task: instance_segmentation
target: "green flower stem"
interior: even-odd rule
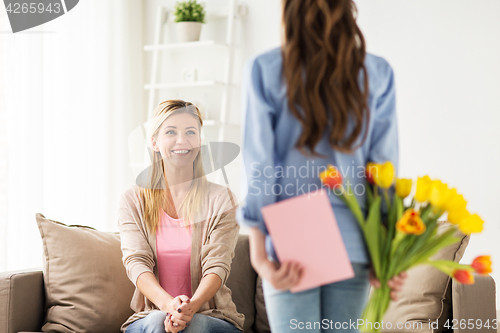
[[[386,203],[388,213],[391,209],[391,201],[389,196],[388,189],[383,189],[383,192]]]
[[[431,265],[436,268],[439,269],[444,272],[445,271],[450,271],[451,269],[452,274],[455,269],[466,270],[472,272],[474,272],[474,268],[473,268],[469,265],[460,264],[453,261],[445,260],[427,260],[423,263]]]
[[[412,199],[411,203],[410,208],[414,209],[415,207],[416,202],[415,198],[412,198]]]
[[[381,323],[390,303],[390,289],[385,282],[380,288],[375,288],[370,296],[370,297],[361,317],[363,321],[363,325],[360,330],[361,332],[368,333],[377,333],[381,332]],[[378,326],[378,329],[373,326]],[[374,324],[379,323],[376,325]]]
[[[453,268],[450,267],[441,263],[435,262],[431,260],[427,260],[422,263],[430,265],[436,268],[442,272],[452,277],[453,275]]]
[[[425,222],[428,218],[431,213],[432,207],[430,204],[425,205],[427,206],[421,206],[420,216],[423,221]]]
[[[362,228],[364,228],[365,222],[365,220],[362,212],[359,206],[355,197],[349,197],[347,201],[348,203],[348,205],[359,224]]]
[[[396,234],[392,242],[391,251],[391,258],[399,246],[401,242],[404,238],[407,235],[399,231],[396,231]]]
[[[358,202],[355,194],[352,192],[349,181],[347,181],[347,187],[345,191],[343,187],[341,188],[343,189],[342,193],[346,203],[355,217],[362,229],[364,229],[365,223],[365,219],[362,212]]]

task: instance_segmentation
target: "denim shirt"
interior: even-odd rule
[[[302,132],[302,126],[289,109],[285,85],[282,78],[282,50],[278,47],[249,59],[245,64],[242,81],[243,136],[242,141],[242,152],[246,179],[243,183],[243,192],[246,197],[237,212],[237,220],[240,225],[250,227],[258,227],[266,237],[266,254],[271,261],[279,261],[261,213],[261,207],[298,195],[304,194],[322,187],[318,174],[330,163],[339,169],[344,179],[348,178],[352,187],[355,191],[362,210],[366,214],[366,195],[364,191],[365,178],[364,173],[365,167],[368,162],[382,163],[390,160],[398,171],[398,131],[397,127],[394,74],[388,62],[383,58],[367,53],[365,59],[365,65],[368,73],[369,89],[368,103],[370,114],[367,137],[364,143],[351,154],[342,153],[334,150],[328,145],[328,132],[324,135],[316,147],[316,151],[327,158],[307,157],[298,151],[295,145]],[[361,230],[353,215],[339,197],[329,191],[329,198],[348,254],[351,262],[369,263],[369,258]],[[366,125],[354,145],[360,143],[366,130]],[[361,71],[358,82],[363,82],[363,75]],[[348,123],[348,133],[354,124]],[[309,221],[304,221],[306,228]]]

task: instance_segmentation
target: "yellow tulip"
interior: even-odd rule
[[[374,182],[375,180],[376,185],[381,187],[382,188],[386,189],[388,188],[393,184],[395,176],[395,170],[393,164],[390,162],[385,162],[384,164],[375,166],[377,167],[375,174],[373,174]]]
[[[401,178],[396,180],[396,192],[401,198],[405,198],[411,193],[412,187],[412,179],[407,179]]]
[[[425,176],[423,177],[419,177],[417,180],[417,184],[415,198],[418,201],[422,203],[428,200],[430,194],[430,190],[432,185],[432,182],[429,176]]]
[[[457,225],[463,220],[469,216],[470,214],[465,207],[457,207],[455,208],[454,208],[448,212],[448,221],[453,224],[457,224]]]
[[[465,234],[478,233],[482,231],[483,229],[483,225],[484,221],[476,214],[472,214],[474,215],[470,215],[464,219],[459,222],[459,229]]]
[[[451,191],[450,189],[450,196],[446,204],[445,205],[445,210],[450,211],[457,209],[463,208],[464,210],[466,207],[467,203],[463,196],[457,193],[456,189],[452,189]]]
[[[448,202],[452,193],[448,186],[439,180],[435,181],[432,181],[432,184],[430,188],[429,195],[428,199],[431,204],[436,207],[444,210],[446,205]]]

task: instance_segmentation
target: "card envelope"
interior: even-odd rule
[[[298,284],[290,289],[294,293],[327,284],[351,278],[355,276],[326,191],[322,189],[309,193],[284,200],[262,208],[262,213],[268,230],[271,236],[278,257],[281,262],[292,260],[300,263],[303,268],[302,278]]]

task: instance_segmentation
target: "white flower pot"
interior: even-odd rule
[[[176,24],[178,36],[180,42],[185,42],[198,41],[200,37],[201,30],[202,24],[201,22],[177,22]]]

